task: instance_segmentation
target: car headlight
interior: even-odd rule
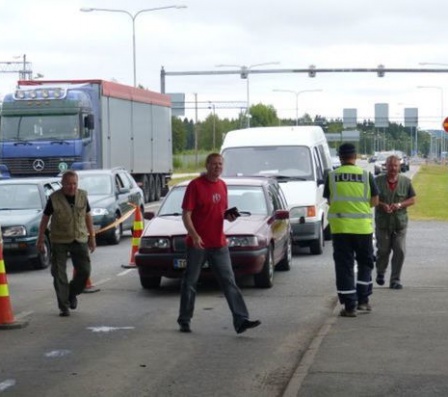
[[[2,232],[4,237],[22,237],[27,235],[27,232],[25,226],[12,226],[8,227],[4,227]]]
[[[261,244],[259,244],[259,240],[257,236],[228,236],[227,241],[229,248],[236,247],[257,247]]]
[[[102,216],[109,215],[109,213],[108,209],[104,208],[94,208],[92,209],[91,210],[91,215],[94,216]]]
[[[290,211],[290,219],[297,219],[309,217],[315,217],[316,215],[316,207],[314,206],[309,206],[305,207],[293,207]]]
[[[145,249],[158,249],[156,250],[166,249],[170,248],[170,239],[168,238],[142,238],[140,241],[140,248]]]

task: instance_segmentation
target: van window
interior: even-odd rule
[[[306,180],[314,180],[314,173],[312,165],[310,148],[303,146],[266,146],[264,147],[253,147],[229,148],[223,151],[224,165],[223,176],[262,175],[266,175],[296,177]]]
[[[328,170],[333,168],[331,161],[331,158],[329,159],[327,154],[323,145],[318,145],[319,153],[322,160],[324,170]]]
[[[324,176],[323,175],[323,167],[321,159],[319,153],[318,149],[316,147],[313,149],[314,159],[315,157],[316,170],[317,180],[323,180]]]

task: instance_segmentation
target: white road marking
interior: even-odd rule
[[[14,379],[8,379],[0,383],[0,392],[2,392],[6,390],[11,387],[15,386],[16,382]]]
[[[117,276],[123,276],[135,270],[136,269],[131,268],[126,270],[125,270],[117,274]]]
[[[62,350],[54,350],[47,353],[45,353],[45,357],[52,358],[57,358],[65,356],[72,353],[71,352],[70,350],[60,349]]]
[[[93,332],[111,332],[119,330],[132,330],[136,328],[132,326],[122,327],[116,327],[104,326],[100,326],[98,327],[86,327]]]

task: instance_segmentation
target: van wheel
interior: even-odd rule
[[[257,288],[270,288],[273,286],[274,268],[274,264],[273,251],[272,246],[270,246],[261,272],[254,275],[254,283]]]
[[[310,250],[311,254],[315,255],[319,255],[323,253],[324,242],[322,226],[319,229],[319,235],[317,239],[311,241],[310,246]]]
[[[330,241],[332,239],[331,230],[330,224],[328,224],[326,228],[324,230],[324,240],[326,241]]]

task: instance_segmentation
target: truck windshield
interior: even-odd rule
[[[281,176],[295,178],[300,178],[306,180],[313,180],[313,171],[310,151],[308,147],[302,146],[267,146],[265,147],[253,147],[231,148],[226,149],[222,154],[224,159],[224,167],[223,176],[235,176],[266,175]]]
[[[64,115],[34,116],[3,116],[1,119],[1,130],[0,141],[15,141],[13,140],[27,141],[55,139],[78,139],[80,136],[79,119],[79,115]]]

